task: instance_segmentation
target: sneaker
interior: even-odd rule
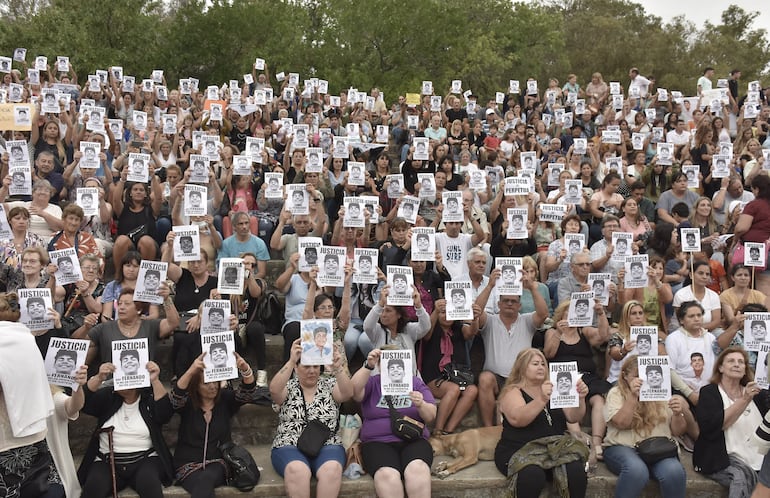
[[[679,444],[684,451],[691,453],[693,453],[694,449],[694,440],[686,433],[676,438]]]
[[[260,387],[265,387],[268,385],[267,382],[267,372],[264,370],[258,370],[257,373],[256,381],[256,385]]]

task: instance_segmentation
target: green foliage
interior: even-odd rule
[[[692,94],[705,66],[716,67],[716,77],[725,77],[730,68],[741,68],[745,82],[766,75],[770,54],[767,31],[753,27],[756,15],[731,4],[724,10],[720,25],[707,24],[700,30],[681,16],[667,23],[645,11],[644,5],[625,0],[560,0],[547,3],[512,3],[508,0],[478,0],[471,5],[465,0],[423,0],[406,3],[400,0],[117,0],[106,2],[78,2],[71,0],[6,0],[0,7],[5,22],[0,23],[0,53],[9,55],[15,47],[28,47],[28,60],[46,54],[52,62],[57,55],[68,55],[81,78],[112,65],[122,65],[126,73],[145,79],[153,69],[163,69],[172,88],[180,77],[197,76],[204,86],[239,79],[250,71],[255,57],[266,58],[271,72],[298,72],[303,80],[314,76],[329,80],[332,93],[353,86],[365,91],[376,85],[392,100],[398,94],[419,91],[421,80],[431,79],[438,94],[446,93],[452,79],[459,79],[483,99],[505,90],[509,79],[538,78],[542,86],[550,75],[564,82],[568,73],[575,73],[584,85],[594,71],[602,72],[606,81],[627,81],[628,68],[636,65],[644,75],[655,74],[659,86]]]

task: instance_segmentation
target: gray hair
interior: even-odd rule
[[[478,256],[481,256],[485,258],[485,261],[488,261],[488,254],[483,250],[477,247],[474,247],[468,251],[467,256],[467,261],[469,262],[474,258]]]
[[[44,179],[40,179],[34,183],[32,188],[32,192],[45,189],[52,195],[54,190],[52,185],[49,181]]]

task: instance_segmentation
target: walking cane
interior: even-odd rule
[[[115,462],[115,458],[113,440],[114,426],[99,429],[99,433],[107,433],[108,441],[109,452],[110,468],[111,471],[113,498],[118,498],[116,478]]]

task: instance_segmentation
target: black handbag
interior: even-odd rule
[[[436,388],[445,381],[449,381],[458,385],[460,390],[463,391],[470,385],[474,385],[475,379],[474,374],[468,366],[455,364],[456,363],[452,362],[445,366],[442,372],[442,376],[436,383]]]
[[[305,427],[299,437],[297,443],[297,448],[306,456],[310,458],[315,458],[319,453],[333,432],[326,424],[317,419],[309,419]],[[306,420],[308,415],[307,408],[302,390],[298,384],[298,390],[303,403]],[[339,418],[337,421],[337,429],[339,425]]]
[[[232,486],[243,492],[251,491],[258,483],[260,479],[260,472],[251,454],[244,448],[230,441],[218,445],[223,458],[227,464],[229,472],[228,485]]]
[[[133,229],[125,235],[130,239],[132,243],[136,246],[141,238],[149,233],[146,225],[143,224]]]
[[[676,441],[669,437],[658,436],[645,439],[635,444],[635,448],[639,456],[646,464],[650,465],[666,458],[678,458],[678,445]]]
[[[385,396],[386,403],[388,404],[391,421],[391,429],[394,435],[405,441],[410,442],[423,438],[423,432],[425,424],[405,415],[401,415],[394,407],[392,401],[391,396]]]

